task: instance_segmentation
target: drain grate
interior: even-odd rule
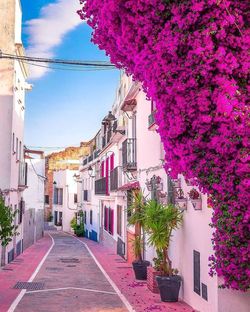
[[[67,267],[76,267],[76,265],[67,265]]]
[[[64,263],[78,263],[81,261],[77,258],[60,258],[60,261]]]
[[[35,290],[40,290],[44,289],[44,283],[38,282],[24,282],[18,281],[14,287],[12,288],[16,289],[20,289]]]

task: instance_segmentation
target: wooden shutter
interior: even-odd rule
[[[101,177],[104,177],[104,161],[102,161],[101,164]]]
[[[114,233],[114,210],[110,208],[109,209],[109,232],[112,236]]]
[[[109,211],[107,207],[105,205],[104,216],[104,229],[107,230],[108,230],[108,213]]]
[[[114,152],[110,157],[110,171],[114,169]]]
[[[54,204],[57,204],[58,202],[58,189],[56,188],[54,188]]]
[[[122,232],[121,234],[122,230],[122,206],[118,205],[117,206],[117,234],[121,236]]]
[[[200,254],[199,252],[194,250],[193,253],[193,265],[194,283],[194,292],[196,292],[199,296],[200,294]]]
[[[109,156],[106,160],[106,169],[105,167],[106,171],[105,169],[106,183],[106,195],[109,195]]]

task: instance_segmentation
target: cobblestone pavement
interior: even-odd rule
[[[15,309],[14,312],[51,312],[55,311],[66,312],[81,312],[85,311],[92,312],[123,312],[128,311],[124,304],[98,266],[84,245],[77,239],[61,232],[54,232],[52,236],[54,240],[55,244],[33,281],[39,284],[41,289],[37,290],[27,290]]]

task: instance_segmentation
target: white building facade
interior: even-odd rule
[[[180,174],[177,180],[171,180],[164,169],[165,155],[157,129],[154,116],[155,112],[155,104],[146,99],[146,95],[140,88],[140,84],[133,82],[123,74],[112,110],[103,120],[101,127],[95,138],[94,148],[89,156],[81,159],[80,176],[82,182],[81,195],[81,206],[85,214],[85,236],[114,248],[116,252],[130,262],[134,259],[131,242],[134,238],[134,228],[127,225],[127,209],[131,201],[131,190],[141,189],[147,199],[153,198],[163,203],[175,203],[183,213],[183,224],[173,235],[170,247],[170,256],[174,267],[178,269],[183,281],[179,297],[198,311],[207,312],[248,312],[250,298],[249,293],[218,289],[219,282],[217,277],[209,277],[209,256],[213,254],[212,245],[212,230],[210,225],[213,209],[207,205],[207,195],[203,194]],[[151,261],[156,255],[155,249],[147,245],[147,238],[145,237],[144,259]],[[191,190],[197,191],[200,199],[194,200],[189,194]],[[86,197],[87,193],[91,195]]]
[[[64,169],[66,170],[62,170],[54,171],[53,176],[53,208],[52,210],[53,222],[57,229],[69,232],[71,231],[70,221],[75,217],[75,215],[78,211],[77,187],[77,183],[75,178],[76,170]]]
[[[25,90],[32,88],[26,83],[27,75],[27,67],[23,62],[15,60],[0,59],[0,131],[0,145],[1,149],[0,162],[0,189],[5,199],[5,204],[15,210],[20,210],[15,221],[18,228],[19,235],[13,238],[13,239],[6,248],[1,250],[2,265],[13,260],[15,256],[21,253],[23,249],[23,219],[24,207],[23,192],[27,184],[27,177],[26,179],[27,168],[24,161],[23,135],[25,106]],[[22,14],[20,2],[19,0],[4,1],[0,2],[0,45],[2,52],[21,57],[24,53],[21,37]]]
[[[44,236],[44,194],[45,172],[45,161],[43,153],[35,151],[35,155],[39,154],[41,156],[38,158],[34,158],[30,156],[33,155],[34,151],[26,150],[25,155],[26,162],[27,166],[27,189],[24,191],[23,196],[25,203],[24,223],[23,230],[23,248],[25,249]]]

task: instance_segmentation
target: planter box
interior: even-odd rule
[[[155,270],[152,266],[148,266],[150,267],[147,267],[147,286],[150,291],[154,293],[159,293],[159,289],[156,280],[156,276],[160,276],[161,274],[160,272]]]
[[[176,198],[175,201],[176,204],[178,205],[179,209],[183,211],[183,210],[187,210],[187,200],[186,198],[180,199],[181,198]]]
[[[195,200],[191,199],[192,204],[195,210],[202,210],[202,200],[200,199]]]

